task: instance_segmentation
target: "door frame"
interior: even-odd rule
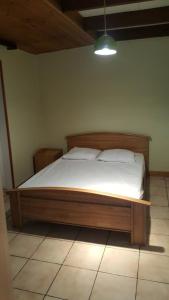
[[[5,118],[5,120],[7,132],[8,149],[9,153],[10,166],[11,174],[12,188],[16,187],[15,186],[14,172],[13,163],[12,154],[11,141],[10,136],[9,123],[7,109],[7,104],[5,92],[5,88],[4,81],[3,72],[2,63],[0,59],[0,78],[2,89],[2,100],[4,108]]]
[[[7,230],[6,226],[5,213],[4,201],[3,196],[3,192],[1,186],[1,177],[0,179],[0,246],[0,295],[0,299],[11,300],[13,299],[12,290],[11,266],[10,261],[8,246]]]

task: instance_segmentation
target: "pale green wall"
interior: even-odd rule
[[[16,184],[20,184],[19,183],[32,175],[33,171],[32,157],[34,152],[42,145],[42,140],[44,140],[44,135],[42,135],[43,126],[42,113],[42,107],[40,97],[40,90],[38,72],[37,57],[21,51],[8,51],[5,49],[0,49],[0,59],[2,63],[5,85],[5,89],[9,122],[11,141],[15,180]]]
[[[152,39],[129,41],[118,43],[118,55],[111,57],[98,57],[93,54],[92,47],[87,47],[79,49],[61,51],[56,53],[45,54],[38,56],[39,64],[41,88],[41,94],[45,108],[45,119],[48,134],[44,140],[48,146],[57,146],[65,147],[64,137],[69,134],[92,131],[111,131],[132,132],[150,135],[152,139],[150,155],[151,170],[160,170],[169,171],[169,64],[169,38],[157,38]]]

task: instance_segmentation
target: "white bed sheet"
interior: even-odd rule
[[[45,187],[64,187],[77,188],[88,189],[96,191],[107,192],[122,196],[126,196],[131,197],[138,199],[142,198],[143,193],[142,189],[142,185],[145,168],[144,158],[142,154],[135,154],[135,163],[104,162],[95,160],[91,161],[81,160],[69,160],[61,158],[48,166],[39,172],[19,187],[20,188]]]

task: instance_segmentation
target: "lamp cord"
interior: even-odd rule
[[[104,0],[104,34],[107,35],[107,26],[106,13],[106,0]]]

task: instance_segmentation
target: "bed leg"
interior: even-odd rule
[[[148,228],[147,215],[147,211],[148,207],[144,205],[140,204],[133,203],[131,209],[132,213],[131,214],[131,242],[132,244],[141,245],[145,245],[147,244],[148,236]]]
[[[18,228],[22,228],[23,223],[22,220],[21,210],[20,203],[20,195],[18,191],[16,192],[12,192],[10,196],[10,204],[11,208],[12,222],[13,226]]]

